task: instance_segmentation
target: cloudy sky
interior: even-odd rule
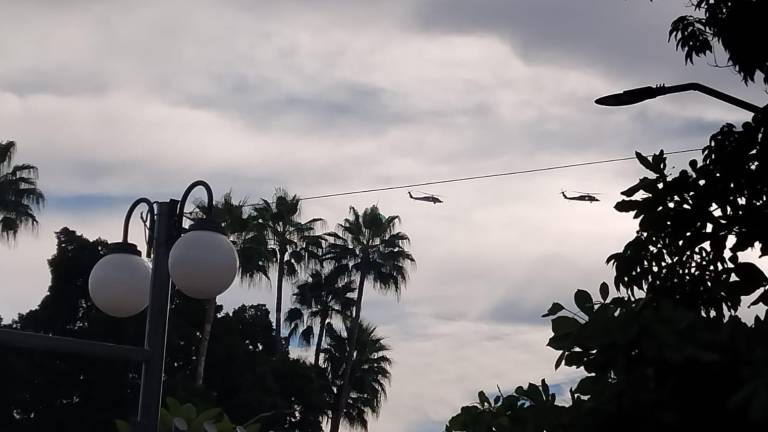
[[[742,122],[747,115],[700,95],[676,95],[620,110],[595,106],[591,101],[602,94],[649,84],[701,81],[758,103],[763,95],[758,87],[746,88],[729,70],[687,65],[666,38],[669,22],[685,10],[684,1],[422,0],[382,2],[216,1],[117,2],[117,1],[0,1],[4,19],[0,50],[0,138],[19,142],[17,161],[37,164],[48,199],[37,234],[23,234],[13,247],[0,246],[0,315],[8,319],[37,305],[48,285],[46,259],[55,251],[53,232],[65,225],[91,236],[117,240],[124,212],[134,197],[145,195],[157,200],[177,197],[188,183],[198,178],[209,180],[218,195],[230,189],[236,197],[267,198],[277,185],[305,196],[626,156],[633,153],[701,147],[723,121]],[[443,206],[410,201],[403,190],[306,202],[304,216],[326,218],[330,229],[346,215],[348,207],[378,204],[384,213],[400,215],[418,263],[402,300],[374,294],[367,297],[363,312],[388,339],[395,362],[389,400],[371,429],[376,432],[437,432],[460,406],[473,400],[478,389],[510,388],[545,377],[565,392],[578,372],[552,369],[556,353],[546,348],[548,321],[538,318],[553,300],[568,301],[576,288],[594,290],[612,275],[603,260],[633,236],[633,220],[612,210],[617,194],[643,173],[634,162],[622,163],[429,187],[424,191],[445,196]],[[273,301],[270,286],[234,286],[220,299],[226,306]],[[602,192],[604,201],[593,205],[564,201],[557,195],[562,188]],[[690,156],[672,158],[671,166],[684,166]]]

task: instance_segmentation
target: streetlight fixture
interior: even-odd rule
[[[132,316],[142,311],[147,305],[149,301],[151,270],[147,262],[141,258],[141,253],[136,245],[128,242],[128,229],[131,217],[137,206],[145,203],[148,209],[150,223],[154,223],[154,205],[149,199],[141,198],[133,203],[126,214],[121,242],[109,244],[106,255],[99,260],[92,270],[89,279],[89,292],[92,300],[97,307],[105,313],[111,316],[120,318]]]
[[[156,432],[158,428],[161,400],[170,296],[175,285],[187,295],[200,299],[214,298],[228,289],[234,280],[238,269],[238,258],[235,248],[223,234],[220,224],[213,220],[213,192],[206,182],[199,180],[189,185],[179,201],[172,199],[162,202],[154,202],[146,198],[139,198],[130,206],[124,221],[122,241],[110,244],[105,255],[94,267],[89,278],[89,292],[94,303],[100,310],[114,317],[126,317],[135,315],[147,308],[145,343],[143,348],[118,345],[11,330],[0,329],[0,344],[80,354],[140,361],[143,365],[138,417],[138,429],[145,432]],[[153,260],[150,268],[136,245],[128,242],[128,228],[135,209],[144,204],[148,210],[149,234],[147,257]],[[204,218],[194,223],[187,229],[183,229],[184,208],[191,192],[198,187],[204,188],[207,196],[207,204],[203,212]]]
[[[654,98],[670,94],[691,91],[699,92],[755,114],[762,110],[761,108],[753,104],[699,83],[687,83],[678,85],[668,86],[663,85],[641,87],[628,90],[622,92],[601,97],[595,100],[596,104],[604,106],[623,106],[636,104]]]

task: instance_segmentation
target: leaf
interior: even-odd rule
[[[189,431],[188,424],[182,417],[176,417],[173,419],[172,426],[172,430],[177,431]]]
[[[653,165],[649,159],[641,153],[636,151],[635,155],[640,164],[649,171],[656,173],[656,171]]]
[[[579,289],[575,292],[574,297],[574,301],[579,310],[589,317],[594,311],[594,301],[590,293],[584,290]]]
[[[478,394],[478,399],[481,406],[482,407],[488,407],[492,406],[490,399],[487,396],[484,391],[479,391]]]
[[[557,358],[555,364],[555,370],[557,370],[562,364],[564,359],[567,352],[563,350]]]
[[[762,304],[768,306],[768,290],[764,290],[749,306],[750,307],[754,306],[758,304]]]
[[[601,299],[605,302],[608,298],[609,294],[609,287],[607,283],[603,281],[600,285],[599,291]]]
[[[614,205],[614,209],[619,212],[626,213],[638,210],[643,206],[643,201],[633,200],[621,200]]]
[[[191,423],[197,416],[197,410],[191,403],[187,403],[181,406],[181,415],[187,423]]]
[[[658,154],[652,155],[651,162],[654,168],[654,172],[659,175],[664,175],[664,171],[666,167],[666,160],[664,156],[664,152],[662,148]]]
[[[118,431],[119,432],[131,432],[132,429],[130,424],[128,422],[121,420],[115,420],[116,427]]]
[[[498,405],[502,398],[501,395],[497,395],[494,397],[493,404],[494,406]]]
[[[196,431],[202,427],[203,423],[213,419],[221,414],[222,410],[219,408],[212,408],[202,412],[193,422],[191,422],[190,428],[192,431]]]
[[[586,396],[594,394],[595,391],[598,384],[598,380],[596,376],[586,376],[580,380],[575,389],[574,388],[575,393],[581,394]]]
[[[734,273],[738,279],[748,284],[757,286],[758,287],[762,287],[768,284],[768,278],[762,270],[756,265],[750,262],[738,262],[734,267]]]
[[[175,399],[171,397],[167,397],[166,400],[166,405],[169,407],[168,412],[170,416],[177,416],[181,415],[181,406],[179,402]]]
[[[542,315],[542,318],[548,317],[556,315],[565,309],[563,305],[557,302],[554,302],[550,307],[546,313]]]
[[[571,351],[566,354],[564,361],[565,365],[571,367],[582,367],[587,356],[586,352],[580,351]]]
[[[533,383],[529,383],[525,391],[524,397],[525,396],[534,403],[537,404],[544,402],[544,397],[541,390],[537,385]]]
[[[658,183],[656,179],[652,179],[647,177],[643,177],[634,185],[621,192],[622,195],[629,198],[641,191],[645,192],[650,193],[656,185]]]
[[[556,334],[550,337],[547,346],[559,351],[565,351],[569,350],[573,348],[573,335],[570,333],[566,334]]]
[[[559,316],[552,319],[552,330],[555,335],[562,335],[572,333],[576,331],[582,324],[576,319],[572,317],[566,316]]]

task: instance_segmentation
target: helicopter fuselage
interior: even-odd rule
[[[409,192],[408,194],[411,199],[419,201],[430,202],[434,204],[443,203],[441,199],[436,196],[428,195],[430,196],[419,196],[421,197],[414,196]]]
[[[562,192],[562,196],[567,200],[581,201],[586,202],[591,202],[589,203],[601,201],[598,198],[592,195],[586,194],[575,196],[570,196],[572,197],[567,196],[564,192]]]

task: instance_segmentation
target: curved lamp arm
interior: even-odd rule
[[[147,198],[143,197],[134,201],[129,208],[126,214],[123,227],[122,240],[123,243],[128,243],[128,236],[130,221],[135,210],[139,205],[144,204],[147,206],[149,218],[148,236],[149,236],[147,243],[147,258],[151,257],[155,222],[155,216],[154,203]]]
[[[200,187],[205,189],[207,202],[206,206],[205,215],[207,217],[212,217],[213,213],[214,202],[212,189],[208,183],[202,180],[197,180],[189,185],[184,192],[180,200],[178,212],[177,225],[178,232],[181,232],[183,222],[185,205],[191,193],[195,188]]]
[[[660,85],[654,87],[649,86],[626,90],[622,92],[604,96],[595,100],[595,104],[606,106],[622,106],[635,104],[640,102],[669,94],[691,91],[696,91],[717,99],[734,106],[756,114],[761,111],[761,107],[717,90],[696,82],[670,86]]]

